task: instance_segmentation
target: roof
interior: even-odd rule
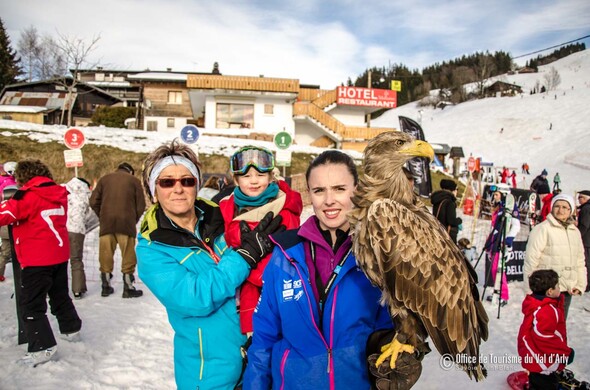
[[[462,147],[451,147],[450,153],[450,157],[453,158],[461,158],[465,157]]]
[[[6,91],[0,100],[0,104],[15,107],[19,106],[24,107],[38,107],[42,109],[60,109],[64,106],[67,96],[67,92],[32,92],[10,91]],[[72,96],[72,102],[76,100],[77,95],[75,92]]]
[[[127,78],[130,80],[144,80],[161,81],[182,82],[186,83],[187,79],[187,74],[185,73],[179,74],[181,73],[157,72],[143,72],[145,73],[140,73],[128,76]]]
[[[443,154],[445,155],[449,153],[451,149],[451,147],[447,144],[441,144],[431,143],[431,145],[436,155],[437,154]]]
[[[36,106],[30,106],[8,105],[0,105],[0,112],[5,113],[39,113],[49,111],[51,110],[51,108]]]

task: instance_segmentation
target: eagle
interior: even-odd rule
[[[358,264],[370,281],[382,291],[382,302],[387,304],[395,326],[395,335],[391,343],[381,349],[383,353],[376,362],[379,367],[388,357],[391,368],[395,368],[396,360],[405,352],[410,353],[429,350],[425,341],[428,336],[440,354],[446,359],[450,358],[469,375],[470,379],[481,380],[488,375],[480,359],[479,348],[482,341],[488,338],[488,316],[480,300],[477,286],[477,276],[472,266],[449,236],[446,230],[415,194],[402,168],[407,161],[415,157],[427,157],[432,160],[434,151],[428,142],[417,140],[402,131],[384,132],[370,140],[364,152],[363,167],[364,171],[353,197],[354,208],[349,214],[354,251]]]

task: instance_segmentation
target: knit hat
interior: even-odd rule
[[[457,188],[457,184],[452,180],[444,179],[440,181],[440,185],[441,189],[450,190],[448,191],[453,191]]]
[[[578,194],[579,195],[584,195],[590,197],[590,190],[581,190],[583,191],[579,191]]]
[[[551,201],[551,208],[552,210],[555,203],[555,202],[560,200],[565,201],[569,203],[571,209],[571,213],[572,213],[576,211],[574,199],[569,195],[564,194],[560,194],[555,196],[554,196]]]
[[[547,176],[548,174],[547,170],[545,169],[544,168],[541,174],[543,176]]]

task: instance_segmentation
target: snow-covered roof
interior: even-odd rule
[[[103,88],[108,87],[120,87],[118,88],[130,87],[131,85],[129,82],[125,81],[88,81],[85,83],[94,86]]]
[[[50,110],[51,110],[51,108],[35,106],[28,106],[8,105],[0,105],[0,112],[5,113],[37,113],[44,112]]]

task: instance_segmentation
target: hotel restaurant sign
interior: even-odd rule
[[[337,104],[340,105],[361,106],[381,108],[395,108],[397,105],[397,95],[396,91],[383,89],[378,89],[354,87],[345,87],[341,86],[337,88]]]

